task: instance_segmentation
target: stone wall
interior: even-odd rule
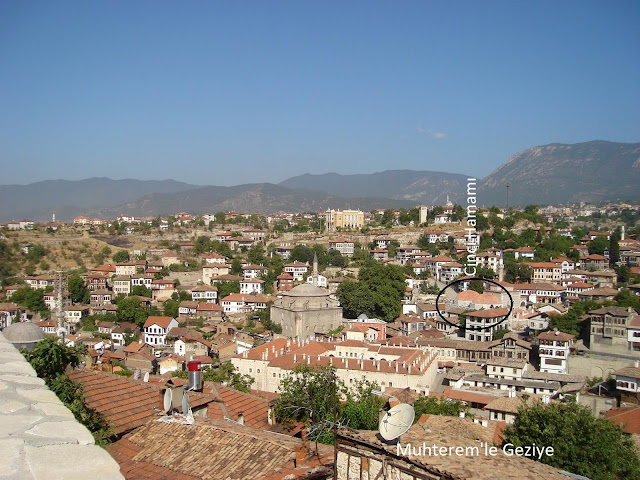
[[[45,385],[30,365],[12,344],[0,333],[0,447],[3,457],[0,463],[0,479],[25,480],[47,480],[51,479],[80,480],[91,479],[118,480],[123,479],[117,462],[104,450],[94,444],[94,438],[87,428],[76,421],[71,411]]]
[[[593,354],[585,355],[571,355],[568,359],[568,373],[572,375],[586,376],[590,378],[602,378],[606,380],[608,376],[613,374],[616,370],[633,365],[633,361],[619,358],[612,356],[608,356]]]

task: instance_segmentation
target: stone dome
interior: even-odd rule
[[[44,331],[37,325],[30,322],[17,322],[10,325],[3,330],[3,334],[7,340],[17,347],[26,347],[30,345],[34,345],[38,342],[44,339]]]
[[[295,287],[287,292],[283,293],[283,296],[290,297],[327,297],[331,294],[327,291],[322,289],[311,284],[302,284]]]

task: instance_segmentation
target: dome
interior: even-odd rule
[[[30,322],[18,322],[10,325],[3,330],[3,334],[7,340],[17,347],[28,346],[26,345],[34,344],[44,339],[44,331],[37,325]]]
[[[311,284],[302,284],[295,287],[289,291],[283,294],[283,296],[290,297],[326,297],[331,294],[327,291],[322,289]]]

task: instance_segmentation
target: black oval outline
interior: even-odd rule
[[[436,310],[441,318],[448,324],[463,331],[467,330],[474,331],[480,331],[492,328],[502,324],[508,319],[513,310],[514,304],[513,298],[506,288],[495,281],[481,278],[479,277],[472,277],[470,278],[465,278],[453,281],[445,286],[439,293],[436,299]],[[503,319],[496,323],[483,327],[463,327],[450,321],[443,316],[439,308],[439,299],[440,297],[446,289],[458,283],[469,281],[470,282],[474,280],[478,280],[491,283],[504,290],[508,295],[510,302],[510,308],[504,319]]]

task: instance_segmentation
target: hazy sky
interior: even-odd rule
[[[147,179],[176,179],[192,183],[226,185],[264,181],[276,182],[301,173],[367,173],[389,169],[438,170],[484,177],[519,150],[552,142],[571,143],[598,139],[640,143],[640,1],[386,1],[257,1],[27,1],[0,2],[0,184],[23,183],[55,178],[78,179],[96,176]]]

